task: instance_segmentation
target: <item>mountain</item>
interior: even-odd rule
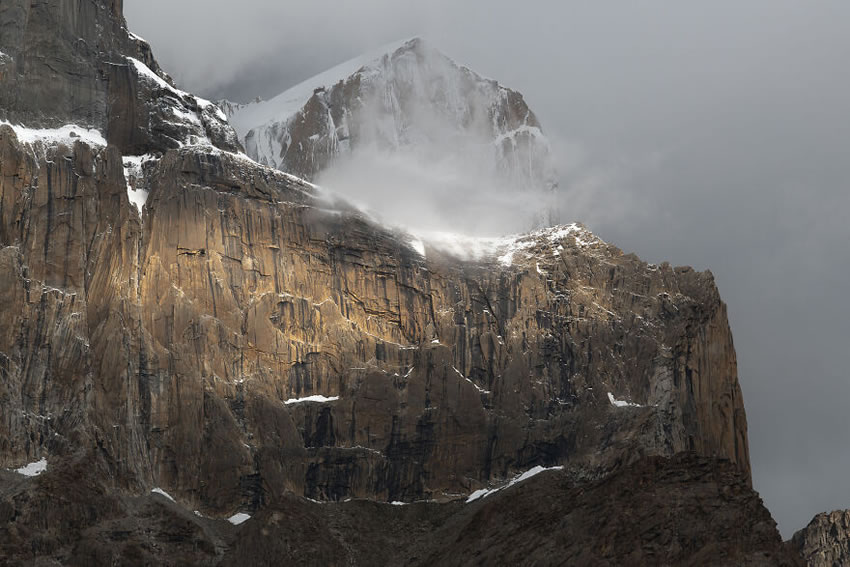
[[[805,528],[795,533],[789,544],[800,553],[810,567],[830,567],[850,564],[850,510],[840,510],[829,513],[818,514]]]
[[[381,225],[330,192],[240,154],[236,135],[215,106],[175,87],[143,42],[128,31],[118,1],[98,0],[13,1],[0,7],[0,46],[5,66],[0,79],[0,305],[0,555],[8,565],[277,564],[285,560],[309,564],[469,563],[502,551],[521,564],[565,563],[552,546],[568,545],[570,557],[611,565],[651,559],[695,563],[794,564],[751,484],[746,419],[726,310],[710,273],[642,262],[573,223],[509,237],[416,236]]]
[[[220,103],[243,143],[248,155],[259,162],[313,181],[342,159],[362,160],[364,153],[377,153],[375,166],[392,156],[404,155],[442,169],[442,178],[457,176],[463,179],[461,190],[471,191],[486,183],[490,199],[514,197],[519,194],[536,201],[536,208],[527,212],[526,227],[550,226],[556,222],[554,199],[558,184],[550,147],[539,122],[520,94],[459,65],[418,37],[386,46],[344,63],[287,90],[270,100],[241,105],[225,102]],[[405,198],[405,187],[396,188],[399,198]]]

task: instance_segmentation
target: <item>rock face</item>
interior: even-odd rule
[[[425,164],[442,163],[447,172],[487,183],[493,200],[519,193],[541,202],[528,224],[534,228],[555,224],[554,199],[557,183],[549,145],[538,120],[519,93],[460,66],[419,38],[388,46],[341,65],[292,88],[269,101],[242,105],[220,102],[237,131],[250,157],[264,164],[312,181],[339,160],[350,158],[359,161],[364,153],[377,154],[376,162],[397,159],[397,155],[413,155]]]
[[[800,553],[809,567],[832,567],[850,564],[850,509],[819,514],[811,521],[807,527],[795,533],[790,543],[791,547]]]
[[[156,64],[148,43],[127,31],[120,0],[101,1],[81,0],[4,0],[0,10],[0,95],[0,121],[50,128],[71,124],[98,129],[125,155],[137,155],[161,151],[199,142],[209,143],[224,149],[235,150],[240,146],[219,108],[207,101],[175,89],[169,78]]]
[[[0,494],[0,548],[13,565],[31,565],[36,556],[49,554],[63,564],[121,565],[413,565],[695,565],[802,566],[801,560],[783,546],[770,515],[738,469],[724,461],[681,455],[674,458],[647,458],[620,468],[608,477],[595,481],[578,480],[565,471],[549,471],[475,502],[391,504],[360,500],[322,505],[288,494],[270,503],[240,526],[196,514],[159,494],[121,497],[87,488],[81,493],[62,494],[64,485],[80,483],[87,471],[82,463],[64,470],[61,475],[28,481],[12,480]],[[48,506],[46,496],[74,502],[74,506]],[[69,525],[79,529],[75,538],[66,537]]]
[[[0,474],[0,554],[31,564],[38,560],[109,564],[118,548],[129,563],[143,563],[168,549],[194,563],[222,561],[234,538],[215,521],[243,511],[282,527],[293,521],[281,509],[304,510],[298,546],[326,528],[310,524],[318,509],[306,501],[368,500],[354,507],[382,525],[393,519],[378,502],[436,500],[435,529],[462,508],[462,498],[539,465],[562,465],[571,483],[599,482],[648,456],[672,456],[682,452],[728,461],[722,473],[670,473],[686,487],[710,480],[724,496],[730,521],[751,511],[752,540],[711,549],[707,558],[760,547],[770,531],[750,491],[746,422],[726,310],[710,273],[648,264],[598,239],[578,224],[502,239],[425,240],[385,228],[314,186],[230,151],[234,134],[203,101],[174,89],[152,61],[133,63],[140,43],[127,33],[117,4],[104,2],[58,3],[3,3],[0,48],[17,66],[0,84],[8,124],[0,125],[0,466],[12,470],[45,458],[48,470],[36,479]],[[90,44],[95,68],[113,69],[123,80],[64,71],[61,86],[85,97],[52,115],[22,94],[38,92],[42,43],[76,35]],[[156,486],[178,501],[166,511],[147,500]],[[128,199],[128,182],[150,194],[140,211]],[[44,52],[59,61],[80,48],[61,43]],[[560,487],[589,514],[593,507],[569,485]],[[639,482],[651,482],[655,465],[635,465]],[[697,547],[682,543],[662,556],[696,553]],[[150,152],[131,171],[127,153]],[[459,539],[457,558],[476,552]],[[364,521],[355,514],[333,531]],[[6,35],[16,17],[23,33]],[[620,558],[626,547],[600,554]],[[353,553],[340,542],[340,559]],[[694,493],[695,503],[715,492]],[[98,541],[125,541],[105,548]]]
[[[310,186],[213,147],[175,149],[145,167],[150,196],[141,220],[127,201],[120,155],[115,147],[50,146],[41,159],[6,126],[0,132],[3,161],[1,233],[5,305],[4,374],[12,414],[4,440],[7,466],[49,454],[54,438],[78,429],[102,444],[121,477],[163,487],[208,509],[222,512],[262,502],[269,491],[289,490],[317,499],[364,497],[392,500],[445,498],[538,464],[572,463],[595,475],[624,459],[643,454],[672,454],[685,450],[731,459],[745,472],[749,471],[745,420],[725,310],[709,274],[642,263],[573,225],[495,244],[491,256],[462,262],[425,243],[425,258],[392,233],[317,198]],[[312,394],[338,399],[325,403],[291,402]],[[609,393],[638,405],[612,406]],[[213,438],[219,452],[206,451]]]

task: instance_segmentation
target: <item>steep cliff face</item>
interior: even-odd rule
[[[222,511],[262,500],[265,491],[290,490],[318,499],[356,497],[414,500],[468,492],[491,480],[537,464],[570,463],[594,474],[633,454],[670,454],[686,450],[731,459],[748,472],[746,426],[725,310],[709,274],[641,263],[573,224],[491,243],[480,259],[461,261],[425,242],[424,256],[404,243],[404,238],[320,198],[312,186],[211,147],[175,149],[144,166],[150,197],[140,219],[126,197],[121,156],[114,147],[21,145],[9,126],[3,127],[2,223],[8,315],[4,352],[10,393],[20,407],[8,435],[7,465],[49,454],[53,420],[67,419],[103,444],[122,477],[160,485],[203,506]],[[313,394],[335,399],[325,402],[292,402]],[[16,443],[21,430],[34,440],[27,449]],[[206,451],[213,438],[219,451]]]
[[[126,155],[139,155],[197,143],[207,143],[234,151],[240,145],[220,110],[209,102],[174,88],[169,77],[157,66],[148,43],[128,31],[123,17],[121,0],[102,1],[80,0],[50,0],[39,2],[28,0],[6,0],[0,8],[0,104],[0,120],[17,124],[53,128],[70,124],[97,129]]]
[[[800,553],[809,567],[831,567],[850,564],[850,509],[819,514],[803,529],[797,532],[789,543],[792,548]]]
[[[184,512],[178,525],[137,499],[157,486],[171,494],[182,508],[213,517],[272,509],[296,495],[316,500],[449,501],[503,482],[537,465],[561,465],[576,483],[599,479],[648,455],[670,456],[683,451],[730,461],[744,483],[750,482],[746,423],[726,311],[710,273],[648,264],[602,241],[577,224],[501,239],[421,238],[381,226],[337,198],[306,182],[229,151],[234,134],[201,100],[176,90],[152,61],[128,60],[125,49],[137,49],[113,4],[87,2],[50,24],[59,29],[95,17],[97,34],[121,35],[113,51],[97,50],[96,65],[117,61],[125,83],[67,72],[67,89],[87,92],[90,116],[74,104],[48,120],[21,93],[38,90],[23,62],[38,58],[32,46],[45,23],[30,18],[34,31],[0,38],[0,47],[22,66],[0,83],[10,124],[0,125],[0,403],[0,468],[11,469],[42,461],[48,470],[35,480],[4,472],[0,480],[0,515],[7,520],[3,549],[20,557],[65,557],[93,526],[115,533],[181,534],[220,561],[226,541]],[[45,3],[4,4],[0,21],[28,18]],[[127,92],[147,93],[137,105]],[[139,191],[147,201],[130,202]]]
[[[493,200],[524,192],[541,204],[523,228],[546,226],[556,223],[553,198],[557,183],[549,144],[536,117],[520,94],[459,65],[419,38],[387,46],[335,67],[288,90],[269,101],[239,105],[220,103],[243,141],[248,156],[264,164],[312,181],[341,159],[362,159],[362,153],[377,154],[388,160],[400,155],[413,155],[425,163],[442,163],[446,170],[490,185]]]

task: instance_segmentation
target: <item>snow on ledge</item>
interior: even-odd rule
[[[152,488],[151,493],[156,494],[158,494],[166,498],[171,501],[176,503],[175,499],[168,494],[167,492],[162,489],[157,487],[157,488]]]
[[[128,30],[128,36],[132,39],[143,42],[147,44],[150,44],[145,39],[138,35]]]
[[[245,522],[251,518],[251,516],[245,513],[238,513],[228,518],[228,522],[235,526],[240,525]]]
[[[564,466],[544,467],[539,465],[519,475],[506,484],[500,487],[492,489],[481,489],[474,492],[469,495],[465,503],[470,503],[479,499],[485,498],[497,492],[529,479],[543,472],[553,470],[563,470]]]
[[[612,393],[608,392],[608,397],[611,404],[613,406],[621,408],[626,407],[645,407],[643,405],[622,400],[618,400],[614,397]]]
[[[47,460],[44,458],[36,462],[28,464],[22,467],[13,471],[24,476],[29,477],[34,477],[38,476],[43,473],[47,470]]]
[[[584,248],[603,242],[601,240],[579,224],[574,223],[546,228],[523,234],[517,234],[498,237],[484,237],[445,232],[411,233],[407,245],[421,256],[425,257],[425,242],[433,248],[465,261],[478,261],[494,259],[503,267],[511,267],[517,254],[529,255],[529,250],[544,241],[555,247],[564,239],[571,235],[579,247]]]
[[[331,397],[327,397],[320,395],[314,395],[306,397],[290,399],[284,401],[284,405],[288,405],[302,403],[324,403],[333,402],[339,400],[338,396]]]
[[[28,144],[43,143],[50,145],[64,144],[71,146],[76,141],[81,141],[95,147],[105,147],[107,143],[101,132],[95,129],[90,129],[73,124],[69,124],[58,128],[48,129],[30,128],[20,125],[15,125],[7,121],[0,121],[0,125],[8,125],[14,130],[19,142]]]

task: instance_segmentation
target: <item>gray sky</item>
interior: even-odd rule
[[[149,40],[160,62],[182,86],[210,98],[266,98],[326,68],[389,41],[420,34],[461,63],[522,92],[558,149],[564,220],[580,220],[602,238],[651,262],[665,261],[712,270],[729,307],[748,419],[754,482],[787,538],[819,512],[850,507],[850,366],[846,362],[850,345],[850,106],[850,2],[783,0],[680,2],[656,0],[616,3],[560,1],[446,0],[274,1],[270,0],[124,0],[130,29]]]

